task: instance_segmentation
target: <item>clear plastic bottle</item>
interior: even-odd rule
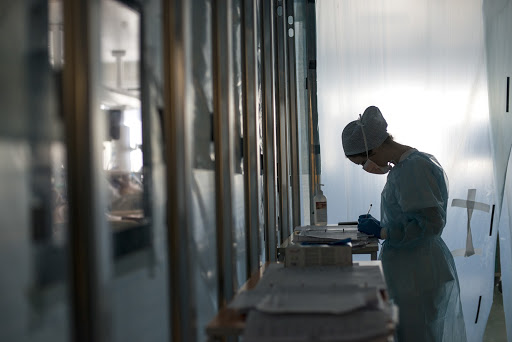
[[[327,201],[326,197],[320,187],[324,184],[317,184],[317,190],[316,194],[313,199],[314,203],[314,224],[318,226],[322,226],[327,225]]]

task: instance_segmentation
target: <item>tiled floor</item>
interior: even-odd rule
[[[506,329],[505,318],[504,316],[503,299],[502,295],[497,286],[495,286],[493,303],[487,324],[486,330],[485,330],[483,342],[507,342]]]

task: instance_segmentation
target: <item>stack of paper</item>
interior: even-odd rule
[[[382,310],[360,310],[349,315],[309,314],[270,314],[254,310],[249,313],[243,337],[243,342],[299,342],[303,341],[314,342],[321,341],[325,342],[336,341],[388,341],[393,329],[393,324],[390,320],[390,314]]]
[[[382,307],[382,302],[381,297],[376,288],[368,288],[364,289],[347,287],[347,288],[331,289],[318,292],[296,288],[290,291],[284,292],[273,292],[265,296],[255,307],[259,311],[269,313],[309,313],[346,314],[364,308],[368,308],[377,309]]]
[[[254,290],[244,291],[235,297],[228,307],[244,313],[254,309],[264,312],[273,313],[320,313],[343,314],[363,308],[378,308],[382,306],[381,296],[378,289],[374,287],[363,288],[358,286],[348,284],[328,287],[318,285],[305,287],[301,286],[290,286],[289,288],[275,287],[270,289],[262,288],[255,288]]]
[[[297,267],[320,266],[330,265],[347,266],[352,265],[352,247],[344,242],[343,245],[336,243],[336,247],[328,246],[324,244],[310,243],[306,246],[292,245],[285,249],[285,267]]]
[[[360,232],[357,229],[357,225],[346,225],[344,226],[302,226],[294,228],[293,238],[293,242],[306,242],[329,243],[342,240],[349,239],[353,242],[361,241],[366,243],[368,240],[368,235]]]
[[[385,288],[385,283],[379,266],[363,266],[355,265],[346,267],[326,266],[295,268],[287,268],[280,264],[271,264],[267,269],[254,289],[239,293],[228,307],[248,313],[243,341],[272,341],[276,342],[293,341],[357,341],[384,337],[391,334],[396,320],[393,306],[382,300],[382,292]]]
[[[270,264],[254,289],[270,290],[276,288],[290,289],[295,287],[310,288],[321,288],[325,289],[349,286],[354,286],[364,288],[371,287],[375,287],[379,289],[385,289],[386,285],[379,266],[360,266],[356,264],[349,266],[342,267],[338,266],[320,266],[300,268],[288,268],[281,264]]]
[[[306,295],[315,295],[319,293],[327,293],[336,296],[343,296],[347,294],[353,295],[358,292],[367,293],[366,289],[384,290],[386,286],[379,266],[360,266],[356,264],[349,266],[342,267],[338,266],[321,266],[298,268],[292,268],[286,267],[282,264],[270,264],[254,289],[240,292],[230,303],[228,307],[239,310],[243,312],[256,308],[268,295],[272,296],[276,294],[291,293],[291,292],[304,294],[303,299],[306,300]]]

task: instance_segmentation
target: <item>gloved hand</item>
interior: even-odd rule
[[[358,221],[358,230],[369,235],[373,235],[377,237],[377,238],[381,238],[381,230],[380,221],[379,221],[369,214],[365,214],[367,215],[360,215]]]
[[[370,214],[363,214],[365,215],[360,215],[358,221],[362,220],[363,219],[372,219],[377,220]]]

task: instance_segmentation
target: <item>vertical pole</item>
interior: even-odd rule
[[[99,0],[64,0],[64,33],[65,63],[63,69],[63,111],[65,115],[66,140],[68,167],[68,182],[71,265],[71,297],[73,321],[72,340],[102,342],[111,341],[111,312],[109,284],[111,277],[111,232],[105,219],[106,200],[102,193],[105,189],[102,185],[103,172],[102,167],[102,141],[105,124],[101,117],[100,105],[97,100],[97,92],[99,88],[98,71],[100,33],[99,32],[100,4]]]
[[[243,0],[242,11],[242,54],[244,117],[244,159],[245,197],[246,243],[248,256],[247,261],[247,278],[258,269],[259,263],[258,233],[259,225],[259,207],[258,203],[259,195],[258,179],[259,173],[258,126],[257,107],[257,64],[256,53],[257,49],[256,40],[256,9],[257,3],[253,0]]]
[[[262,9],[263,23],[262,27],[263,45],[263,88],[264,96],[263,131],[264,159],[265,207],[266,235],[266,259],[269,261],[275,261],[277,257],[276,214],[276,192],[275,127],[275,88],[274,84],[275,78],[274,70],[275,60],[274,42],[275,36],[273,21],[274,12],[273,1],[265,1],[262,1]]]
[[[192,224],[190,185],[191,160],[188,141],[189,137],[189,124],[187,120],[187,98],[189,59],[189,44],[191,37],[187,27],[190,23],[190,2],[178,0],[163,1],[164,99],[164,115],[165,155],[167,170],[167,227],[169,274],[169,295],[171,312],[169,326],[171,327],[172,341],[197,341],[196,324],[195,279],[191,271],[191,260],[189,248],[191,239],[189,230]]]
[[[313,206],[314,204],[313,197],[316,191],[316,187],[320,182],[321,167],[319,134],[318,129],[317,93],[316,49],[316,17],[315,0],[308,0],[306,11],[306,22],[308,73],[307,81],[308,99],[308,118],[310,150],[310,188],[310,222],[314,222],[313,213],[314,209]]]
[[[299,129],[297,103],[297,90],[296,67],[295,38],[295,29],[294,0],[286,0],[285,32],[287,45],[286,44],[288,59],[288,94],[289,112],[290,134],[290,166],[291,170],[290,174],[292,222],[291,223],[291,229],[301,224],[300,219],[301,215],[300,194],[300,180],[299,149],[300,145],[299,138]]]
[[[276,47],[277,63],[275,66],[277,69],[277,111],[276,115],[277,127],[277,139],[278,171],[278,182],[280,218],[279,227],[281,243],[289,236],[290,229],[289,214],[289,158],[288,154],[289,150],[289,128],[288,117],[289,113],[288,102],[288,80],[287,76],[288,72],[286,44],[285,22],[286,12],[285,4],[283,0],[277,0],[277,7],[274,21],[276,28]]]
[[[234,296],[234,282],[233,227],[232,190],[234,175],[234,167],[232,159],[232,153],[234,146],[233,138],[234,126],[234,106],[232,57],[231,26],[232,19],[231,14],[231,0],[212,0],[213,19],[212,21],[213,27],[212,31],[213,65],[214,122],[215,160],[217,231],[217,239],[219,290],[218,302],[221,309]]]

